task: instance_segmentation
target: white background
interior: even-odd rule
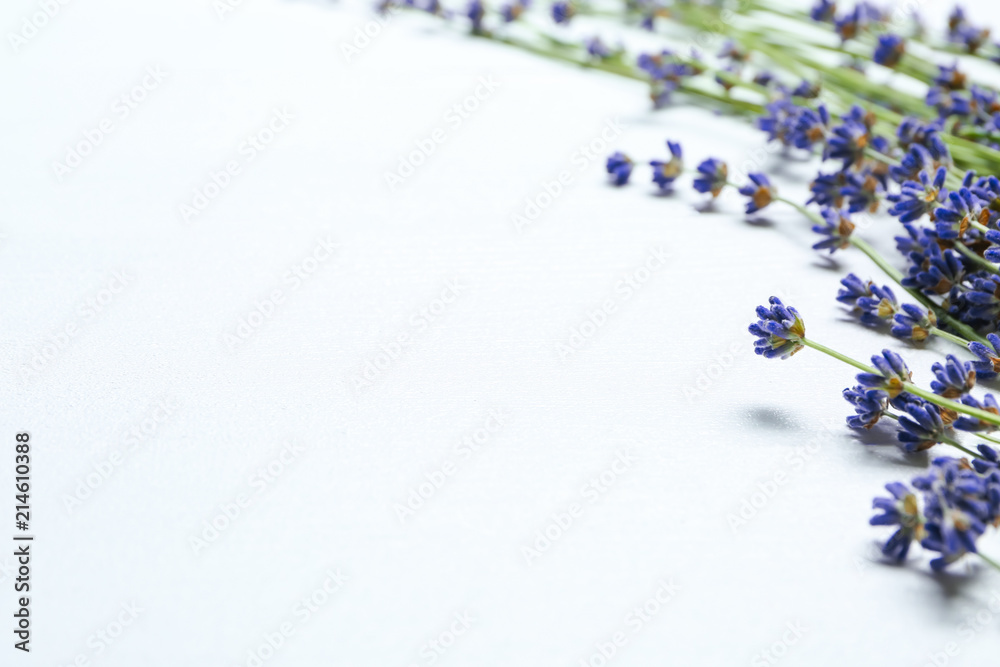
[[[11,649],[12,557],[2,548],[2,665],[196,666],[239,665],[287,620],[295,632],[265,665],[399,666],[431,664],[426,647],[466,611],[473,624],[434,664],[576,666],[621,630],[628,639],[609,665],[748,665],[797,623],[807,630],[779,661],[785,665],[920,664],[953,641],[961,651],[948,664],[983,665],[995,661],[1000,632],[997,613],[971,637],[959,630],[967,615],[987,609],[1000,577],[974,564],[934,578],[919,553],[902,569],[875,563],[870,503],[885,482],[918,475],[926,460],[904,458],[893,445],[866,447],[843,425],[851,369],[807,350],[786,363],[756,358],[746,331],[756,305],[779,292],[799,307],[812,337],[862,359],[894,341],[853,323],[834,302],[839,279],[849,271],[882,280],[863,255],[818,256],[805,220],[777,207],[750,225],[732,193],[703,215],[686,179],[673,197],[656,196],[643,167],[622,191],[607,186],[602,159],[619,147],[640,161],[665,155],[665,138],[682,140],[690,166],[713,154],[738,165],[764,147],[763,136],[744,123],[688,106],[650,112],[645,85],[550,62],[476,39],[421,16],[399,15],[349,64],[340,48],[373,18],[367,6],[248,0],[221,20],[207,1],[70,3],[17,52],[3,40],[3,183],[0,205],[3,351],[0,405],[2,541],[10,544],[14,433],[29,430],[33,444],[33,651],[29,657]],[[563,169],[573,182],[531,226],[518,234],[510,218]],[[446,141],[392,193],[383,175],[439,126]],[[185,224],[178,209],[234,158],[242,170],[202,213]],[[763,165],[791,196],[801,197],[816,167],[775,153]],[[59,181],[52,165],[106,117],[114,128],[80,166]],[[529,566],[522,549],[574,502],[583,514]],[[618,308],[578,352],[563,360],[556,350],[609,297]],[[250,162],[238,151],[248,135],[264,129],[275,109],[287,109],[295,120]],[[448,461],[457,470],[403,523],[394,507]],[[285,295],[270,318],[234,350],[225,339],[276,288]],[[341,248],[296,290],[283,278],[327,236]],[[350,579],[304,624],[292,609],[338,570]],[[195,550],[191,540],[241,494],[253,499],[206,548]],[[500,87],[457,127],[444,118],[486,75]],[[168,75],[125,119],[113,105],[157,65]],[[661,246],[671,257],[627,300],[615,288]],[[592,505],[582,494],[587,481],[608,470],[620,451],[635,460]],[[656,593],[663,579],[680,589],[638,632],[626,617]],[[480,452],[462,459],[454,448],[481,427],[492,409],[507,417]],[[361,392],[353,381],[402,333],[411,344]],[[785,481],[737,531],[727,518],[779,472]],[[258,496],[251,480],[288,442],[302,450]],[[128,602],[142,608],[136,621],[98,655],[96,639]],[[579,151],[615,119],[626,130],[580,170]],[[937,341],[906,355],[920,383],[930,381],[929,364],[950,349]],[[416,324],[451,280],[461,285],[458,298],[426,328]],[[95,317],[82,304],[98,297],[116,271],[132,278]],[[78,332],[34,373],[30,361],[69,324]],[[7,1],[0,26],[14,32],[38,4]],[[161,400],[177,407],[135,446],[128,434],[154,415]],[[888,254],[899,224],[885,219],[867,235]],[[969,7],[980,22],[990,17],[985,0]],[[1000,556],[1000,540],[982,543]]]

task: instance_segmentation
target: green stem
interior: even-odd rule
[[[981,553],[976,554],[983,560],[994,568],[1000,571],[1000,564],[991,558],[986,556]]]
[[[955,241],[954,246],[956,250],[971,261],[979,266],[983,269],[996,274],[1000,274],[1000,268],[979,255],[967,247],[963,242]]]
[[[824,224],[824,220],[821,215],[794,201],[781,196],[775,196],[771,199],[776,202],[780,202],[790,206],[808,218],[816,224]]]
[[[909,381],[901,382],[903,390],[946,409],[965,414],[994,425],[1000,426],[1000,415],[944,398],[928,390],[922,388]],[[798,339],[802,344],[822,352],[867,373],[881,374],[879,371],[865,364],[814,341],[802,337]]]
[[[1000,445],[1000,439],[981,433],[977,433],[975,438],[981,439]]]
[[[801,338],[800,340],[803,345],[810,347],[850,365],[864,372],[868,373],[879,374],[878,370],[861,362],[840,353],[824,345],[809,339]]]
[[[941,441],[942,443],[947,444],[975,458],[983,459],[982,455],[967,448],[952,438],[946,436],[942,436]]]
[[[852,245],[861,251],[867,256],[898,284],[902,287],[903,274],[897,268],[893,266],[871,246],[863,239],[852,234],[849,239]],[[923,294],[911,289],[904,287],[911,295],[926,305],[931,301]]]
[[[940,337],[950,341],[966,349],[968,349],[970,341],[955,335],[936,327],[929,327],[929,334]]]

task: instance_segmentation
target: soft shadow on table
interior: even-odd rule
[[[786,181],[801,184],[809,184],[815,179],[815,172],[801,167],[813,161],[814,156],[807,154],[803,155],[783,150],[774,156],[779,159],[771,160],[764,171],[771,177],[778,177]]]
[[[798,431],[803,430],[801,425],[797,423],[792,414],[782,409],[771,406],[754,406],[747,409],[746,415],[750,424],[765,430]]]
[[[928,452],[907,453],[900,448],[894,423],[883,420],[870,429],[852,429],[845,426],[854,444],[864,448],[865,452],[870,455],[866,459],[882,466],[896,468],[903,466],[924,469],[929,466],[929,456]]]
[[[842,268],[841,264],[835,259],[835,257],[827,252],[822,254],[817,254],[812,265],[815,268],[827,271],[837,272],[841,272]]]
[[[707,200],[694,203],[693,208],[698,212],[704,214],[710,214],[719,212],[716,206],[716,200],[713,196],[707,199]]]
[[[777,226],[773,221],[765,217],[744,217],[744,223],[752,227],[763,228],[767,229],[776,228]]]
[[[973,565],[974,571],[970,572],[957,569],[953,571],[933,572],[920,556],[920,546],[914,545],[906,562],[900,563],[885,559],[880,552],[882,542],[876,541],[871,544],[871,551],[865,559],[874,567],[898,574],[900,576],[911,576],[933,584],[926,589],[929,596],[933,597],[927,604],[939,603],[942,598],[947,602],[973,598],[971,594],[981,589],[981,580],[979,575],[988,571],[987,566]]]

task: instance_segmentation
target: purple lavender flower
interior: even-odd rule
[[[830,117],[825,105],[819,104],[816,110],[803,108],[795,117],[791,132],[789,136],[790,143],[799,149],[812,149],[815,144],[824,145],[830,132]]]
[[[482,0],[470,0],[467,9],[466,14],[472,23],[472,28],[473,32],[478,33],[482,32],[482,21],[485,15],[485,8]]]
[[[918,498],[907,486],[898,482],[885,484],[886,489],[891,494],[891,498],[876,497],[873,501],[873,508],[883,513],[870,518],[870,524],[880,526],[900,526],[882,547],[882,554],[898,562],[903,562],[914,539],[921,540],[925,537],[924,518],[921,513]]]
[[[980,119],[989,117],[1000,110],[1000,103],[997,98],[997,93],[992,90],[973,85],[970,90],[970,114]]]
[[[979,473],[984,475],[1000,470],[1000,453],[994,448],[983,444],[977,446],[981,459],[976,459],[971,462],[974,469]],[[998,514],[997,500],[992,499],[993,513]]]
[[[844,212],[831,207],[825,207],[820,211],[825,223],[812,226],[812,231],[825,237],[811,247],[816,250],[829,249],[831,254],[838,249],[844,249],[850,245],[850,237],[855,228],[855,226]]]
[[[733,61],[735,63],[741,63],[746,61],[750,55],[744,50],[740,49],[738,45],[732,39],[727,39],[722,46],[720,51],[717,55],[720,59]]]
[[[917,220],[924,216],[933,212],[944,198],[943,188],[947,174],[947,168],[939,167],[932,179],[926,170],[919,172],[919,182],[909,180],[903,184],[900,192],[888,195],[887,199],[895,203],[887,212],[905,223]]]
[[[879,64],[891,68],[896,66],[905,52],[905,40],[897,35],[891,34],[887,34],[878,36],[878,43],[873,56],[874,61]]]
[[[588,54],[597,59],[602,60],[612,57],[614,53],[610,47],[601,40],[600,36],[594,36],[586,41],[585,43]]]
[[[904,340],[909,340],[915,342],[922,342],[930,336],[930,329],[936,327],[937,322],[936,316],[932,310],[922,308],[914,304],[903,304],[894,315],[891,330],[892,335]]]
[[[790,136],[793,132],[800,109],[789,100],[782,98],[769,103],[765,107],[765,113],[756,119],[756,124],[759,129],[767,133],[770,141],[778,140],[787,145],[792,145]]]
[[[819,96],[820,90],[820,86],[804,79],[799,84],[792,92],[792,96],[800,97],[806,99],[813,99]]]
[[[847,422],[849,427],[858,430],[862,429],[869,430],[885,415],[889,407],[888,396],[884,391],[857,386],[843,391],[843,397],[854,406],[856,414],[848,417]]]
[[[909,453],[913,453],[926,450],[943,441],[946,436],[946,427],[937,405],[921,400],[908,402],[904,408],[905,414],[899,416],[898,423],[901,428],[896,435],[903,450]]]
[[[994,431],[998,427],[990,422],[971,416],[963,414],[956,419],[953,424],[956,429],[972,432],[979,432]],[[960,401],[965,405],[982,410],[996,415],[1000,415],[1000,405],[992,394],[986,394],[981,401],[970,395],[966,394],[961,397]]]
[[[939,73],[934,79],[934,83],[940,87],[949,90],[961,90],[965,88],[966,80],[966,75],[958,69],[957,61],[952,65],[938,65]]]
[[[836,12],[836,3],[831,0],[817,0],[816,4],[811,8],[810,15],[814,21],[832,23]]]
[[[876,373],[862,372],[856,376],[858,383],[863,387],[883,390],[887,393],[890,399],[897,397],[904,391],[905,383],[909,382],[912,375],[902,358],[892,350],[884,349],[881,356],[875,355],[871,357],[872,364],[877,371]]]
[[[840,209],[844,199],[842,191],[846,183],[846,175],[842,172],[836,172],[828,174],[819,173],[816,179],[811,183],[810,188],[812,195],[806,203],[816,203],[822,206],[832,206]]]
[[[771,296],[769,300],[771,307],[759,306],[756,311],[758,321],[750,325],[749,332],[757,338],[755,342],[755,353],[766,358],[774,358],[787,359],[805,346],[801,341],[805,336],[805,325],[795,308],[785,306],[778,297]]]
[[[943,205],[934,210],[934,214],[938,236],[943,239],[955,239],[965,235],[972,221],[985,225],[990,221],[991,213],[984,203],[967,188],[963,187],[956,192],[950,192]]]
[[[698,176],[694,179],[693,184],[694,189],[701,193],[711,193],[713,198],[717,197],[727,183],[728,175],[728,169],[726,163],[716,158],[709,158],[700,163],[697,168]]]
[[[862,211],[875,212],[878,208],[885,191],[884,183],[870,168],[866,167],[861,171],[848,173],[845,178],[845,183],[841,190],[841,194],[848,199],[848,212],[855,213]]]
[[[1000,373],[1000,336],[994,333],[989,333],[986,337],[989,345],[976,341],[969,342],[968,348],[979,360],[970,362],[979,379],[992,380]]]
[[[976,540],[985,532],[986,524],[996,519],[989,499],[990,489],[985,478],[977,474],[964,460],[947,457],[934,458],[929,474],[912,479],[914,487],[923,492],[926,537],[920,542],[923,547],[941,554],[930,563],[933,570],[940,571],[967,553],[977,553]]]
[[[559,0],[552,5],[551,14],[554,21],[558,24],[568,24],[575,14],[576,12],[574,5],[570,2],[566,0]]]
[[[769,71],[765,70],[761,70],[755,74],[752,80],[754,84],[765,87],[769,86],[775,79],[774,75]]]
[[[860,321],[864,324],[871,326],[877,326],[890,319],[899,311],[900,306],[892,290],[886,286],[879,286],[870,281],[865,282],[852,273],[841,280],[842,287],[838,292],[837,301],[851,307],[852,311],[858,313]]]
[[[898,165],[889,166],[889,175],[894,181],[900,184],[910,181],[918,181],[921,171],[935,169],[934,160],[929,150],[924,146],[918,143],[913,143]]]
[[[515,0],[514,2],[501,6],[501,14],[505,22],[509,23],[517,20],[529,6],[529,0]]]
[[[953,355],[947,355],[945,364],[936,361],[931,368],[936,379],[931,382],[931,389],[937,394],[945,398],[954,399],[969,393],[976,384],[976,374],[971,362],[963,362]]]
[[[668,190],[676,179],[683,171],[683,157],[682,148],[679,143],[668,140],[667,145],[671,154],[671,159],[667,162],[656,160],[650,161],[650,164],[653,168],[653,182],[657,184],[661,190]]]
[[[974,318],[995,321],[1000,313],[1000,276],[990,273],[987,277],[972,276],[971,289],[966,292],[965,297],[969,305],[968,315]]]
[[[612,182],[617,186],[625,185],[628,181],[632,172],[634,163],[628,156],[621,152],[617,151],[607,158],[606,170],[612,177]]]
[[[871,139],[869,127],[866,123],[867,116],[863,110],[855,106],[850,113],[842,117],[843,122],[833,128],[831,137],[828,143],[828,158],[842,160],[845,168],[861,162],[865,155],[865,150],[868,146]]]
[[[953,287],[962,282],[966,276],[966,271],[960,254],[950,249],[942,250],[938,244],[932,239],[930,243],[923,247],[922,252],[914,251],[909,253],[908,258],[910,265],[907,276],[901,281],[904,287],[919,289],[927,293],[938,294],[945,294],[951,291]]]
[[[650,76],[651,94],[655,106],[659,108],[669,103],[672,92],[678,89],[684,79],[696,74],[694,67],[688,63],[678,62],[673,53],[667,49],[658,54],[640,54],[637,60],[637,65]]]
[[[855,37],[863,25],[859,19],[859,14],[856,7],[855,10],[840,17],[834,19],[835,30],[844,42]]]
[[[950,116],[967,117],[971,112],[971,104],[969,99],[964,96],[961,92],[948,90],[940,87],[931,87],[928,92],[925,98],[925,103],[930,106],[936,109],[939,117],[943,119]]]
[[[897,137],[899,145],[904,149],[909,149],[912,144],[926,145],[928,136],[932,133],[939,132],[944,128],[941,119],[928,123],[916,118],[910,117],[906,117],[900,123],[897,129]]]
[[[964,45],[969,54],[975,54],[983,44],[988,41],[990,32],[989,28],[979,28],[969,23],[961,7],[956,6],[948,20],[948,39],[953,43]]]
[[[759,172],[747,174],[751,182],[738,189],[739,193],[749,198],[746,207],[746,214],[752,214],[764,208],[770,204],[776,196],[776,190],[771,184],[767,176]]]
[[[843,397],[854,406],[856,414],[848,417],[847,422],[849,427],[858,430],[862,429],[869,430],[875,425],[888,410],[888,396],[884,391],[857,386],[843,391]]]
[[[1000,456],[995,449],[982,445],[977,448],[982,458],[970,463],[964,459],[941,457],[933,459],[928,473],[914,478],[911,483],[916,493],[901,483],[886,485],[893,498],[876,498],[872,506],[883,513],[870,519],[873,525],[896,525],[901,526],[883,548],[883,553],[902,562],[913,539],[919,540],[923,548],[939,554],[929,563],[934,571],[940,571],[966,554],[977,552],[977,541],[989,524],[996,524],[1000,515],[1000,476],[997,472]]]

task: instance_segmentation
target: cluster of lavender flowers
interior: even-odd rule
[[[936,379],[931,383],[932,395],[914,385],[910,369],[900,355],[887,349],[871,358],[871,368],[807,339],[803,319],[796,310],[772,296],[769,307],[759,306],[756,321],[748,329],[756,337],[755,351],[764,357],[786,359],[807,346],[820,349],[863,370],[856,376],[857,386],[844,390],[844,397],[854,406],[856,414],[847,419],[851,428],[870,429],[885,416],[897,421],[899,445],[908,453],[923,451],[943,442],[959,448],[973,458],[935,457],[927,474],[913,478],[911,488],[897,481],[885,485],[892,497],[875,497],[873,507],[880,512],[870,520],[872,525],[898,527],[882,547],[883,555],[897,562],[904,562],[915,539],[926,550],[939,554],[929,564],[938,572],[967,554],[978,553],[977,541],[990,526],[1000,526],[1000,453],[993,447],[980,443],[974,451],[966,449],[953,439],[954,429],[980,433],[996,429],[1000,414],[996,400],[988,393],[983,405],[969,396],[978,376],[972,364],[949,354],[945,364],[935,363],[932,369]],[[976,408],[969,415],[958,412],[968,407]]]
[[[831,253],[851,249],[866,254],[894,286],[850,274],[843,278],[836,300],[856,316],[861,325],[917,346],[934,337],[956,346],[955,353],[932,365],[930,389],[917,386],[903,357],[888,348],[862,364],[806,337],[804,321],[796,310],[773,297],[750,328],[758,355],[785,360],[808,346],[830,355],[860,370],[844,397],[854,409],[847,425],[862,432],[890,423],[902,451],[909,456],[942,445],[960,450],[964,458],[934,457],[926,474],[912,479],[912,487],[896,482],[886,485],[891,498],[876,497],[873,524],[898,526],[882,549],[887,558],[904,561],[914,540],[939,555],[930,562],[936,571],[977,550],[977,539],[1000,521],[1000,440],[989,434],[1000,427],[1000,403],[991,393],[977,393],[979,384],[997,379],[1000,364],[1000,179],[1000,102],[996,91],[972,82],[952,55],[937,63],[915,56],[907,43],[919,42],[940,54],[958,54],[1000,62],[1000,48],[957,7],[936,43],[915,15],[904,35],[898,15],[864,0],[842,11],[832,0],[817,0],[811,11],[800,15],[754,3],[754,10],[829,26],[847,59],[841,67],[826,66],[798,52],[784,51],[785,42],[806,36],[741,32],[734,22],[719,22],[720,3],[686,0],[667,6],[663,0],[625,0],[621,21],[654,32],[667,20],[702,31],[723,28],[728,38],[713,59],[663,48],[631,59],[623,46],[611,48],[597,35],[575,45],[523,21],[530,0],[507,0],[491,25],[484,0],[471,0],[464,13],[474,34],[550,57],[649,82],[654,107],[669,105],[677,95],[750,116],[769,141],[820,159],[821,167],[811,180],[809,200],[800,203],[781,196],[765,172],[749,173],[745,183],[732,183],[725,161],[710,156],[688,171],[682,145],[669,140],[665,156],[640,162],[619,151],[606,158],[610,183],[625,187],[633,178],[638,164],[647,163],[656,189],[671,192],[681,177],[690,173],[694,190],[714,198],[731,186],[744,197],[748,216],[776,204],[789,206],[808,219],[818,237],[812,248]],[[896,262],[879,255],[861,235],[879,213],[897,219]],[[917,96],[865,78],[868,65],[889,68],[926,86],[926,94]],[[557,0],[546,8],[555,29],[591,12],[585,0]],[[454,16],[436,0],[403,0],[404,4],[447,18]],[[543,41],[526,39],[506,27],[515,22],[540,32]],[[990,444],[963,445],[960,438],[972,437]],[[793,70],[783,66],[776,53],[797,63]],[[758,99],[732,95],[736,88]]]
[[[909,455],[943,444],[956,447],[973,458],[935,457],[929,473],[915,478],[911,488],[896,481],[885,486],[892,498],[875,498],[872,524],[898,526],[882,548],[887,559],[904,561],[914,540],[937,555],[929,564],[938,571],[969,553],[977,553],[976,543],[987,527],[1000,525],[1000,474],[997,449],[981,443],[972,451],[956,441],[956,431],[984,435],[1000,426],[1000,405],[992,394],[973,397],[976,382],[996,379],[1000,365],[1000,268],[1000,181],[994,176],[958,171],[945,137],[972,126],[990,132],[1000,124],[996,92],[974,85],[965,90],[967,78],[955,64],[939,66],[924,101],[935,118],[903,117],[890,134],[873,111],[857,103],[837,118],[817,98],[819,91],[806,81],[789,88],[768,72],[757,72],[753,83],[770,91],[771,99],[755,122],[771,141],[820,156],[824,166],[810,184],[809,208],[781,199],[765,173],[751,173],[739,192],[746,197],[746,214],[752,214],[779,200],[790,204],[811,218],[819,238],[813,248],[833,252],[856,244],[854,217],[884,211],[901,223],[896,245],[906,265],[897,285],[919,303],[902,303],[891,288],[848,274],[836,298],[867,327],[883,328],[893,336],[917,344],[936,334],[964,347],[973,358],[965,361],[952,354],[932,366],[931,395],[914,387],[906,362],[893,350],[885,350],[857,375],[857,385],[844,390],[844,397],[855,409],[847,425],[867,431],[886,418],[894,422],[899,447]],[[750,331],[756,338],[755,351],[764,357],[786,359],[810,344],[799,312],[772,297],[769,307],[760,306]],[[639,57],[639,67],[651,77],[655,105],[662,105],[683,79],[706,68],[667,51]],[[859,34],[862,26],[883,20],[873,7],[861,2],[847,17],[835,18],[831,4],[822,0],[813,10],[814,19],[833,21],[844,40]],[[696,166],[692,187],[715,198],[729,184],[726,163],[711,157]],[[683,170],[681,145],[668,140],[671,161],[650,160],[654,184],[668,190]],[[879,37],[872,61],[896,67],[904,52],[903,39],[892,36]],[[635,162],[619,151],[608,159],[607,170],[616,186],[628,183]],[[749,57],[729,41],[717,56],[731,62],[722,71],[739,77]],[[728,91],[733,79],[716,76]]]
[[[836,298],[864,324],[916,345],[935,335],[966,348],[970,361],[951,354],[933,366],[932,396],[918,395],[905,362],[897,353],[885,349],[843,394],[856,411],[847,421],[852,428],[869,430],[886,417],[894,421],[899,447],[910,455],[941,444],[954,446],[973,457],[972,465],[967,459],[934,458],[931,473],[912,481],[920,496],[898,482],[886,486],[894,498],[874,500],[881,513],[871,523],[900,526],[883,547],[885,556],[902,562],[913,539],[940,555],[930,563],[937,570],[976,550],[976,541],[989,525],[1000,525],[1000,480],[996,450],[984,444],[971,451],[955,440],[957,430],[982,435],[1000,426],[1000,404],[992,394],[973,397],[976,382],[996,379],[1000,365],[1000,269],[1000,182],[996,177],[958,171],[944,136],[949,115],[976,125],[983,119],[929,103],[941,115],[933,121],[906,116],[890,133],[878,133],[876,114],[856,104],[836,119],[804,84],[792,90],[771,79],[766,84],[775,94],[755,123],[773,142],[818,155],[824,165],[812,181],[806,207],[781,198],[765,173],[751,173],[739,193],[746,197],[746,214],[753,214],[775,202],[788,203],[809,217],[819,238],[813,248],[832,252],[861,244],[871,254],[871,248],[855,235],[855,217],[883,211],[899,221],[901,232],[895,239],[906,268],[898,277],[898,287],[917,302],[900,302],[892,288],[851,274],[843,278]],[[757,339],[755,352],[769,358],[788,358],[809,344],[800,314],[773,297],[769,307],[760,307],[750,331]],[[716,157],[700,162],[694,172],[693,189],[716,197],[729,184],[726,164]],[[671,161],[651,160],[653,182],[661,189],[671,188],[683,170],[681,145],[668,140]],[[616,186],[628,183],[635,161],[618,151],[608,159],[607,168]],[[954,65],[940,67],[939,80],[965,78]],[[995,99],[996,93],[972,87],[972,99]],[[965,407],[991,415],[994,419],[959,412]],[[738,50],[728,44],[721,56],[726,57]]]

